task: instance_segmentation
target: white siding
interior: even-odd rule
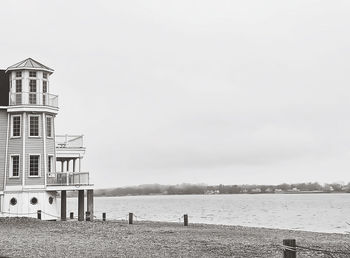
[[[7,128],[7,111],[5,110],[0,110],[0,191],[4,190],[3,189],[5,172],[5,158],[6,160],[5,153],[6,144]]]

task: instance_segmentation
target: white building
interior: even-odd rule
[[[93,218],[93,186],[89,180],[89,173],[81,171],[81,161],[85,152],[82,136],[55,136],[55,118],[58,113],[58,96],[51,94],[53,88],[49,80],[54,70],[30,58],[9,67],[5,70],[0,70],[0,215],[5,216],[17,216],[36,217],[39,209],[42,213],[42,219],[50,220],[60,218],[66,220],[66,191],[79,191],[78,198],[78,212],[79,220],[84,220],[84,191],[87,190],[88,205],[87,210]],[[61,208],[58,207],[57,197],[60,192],[61,198]]]

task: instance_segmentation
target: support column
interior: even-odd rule
[[[65,161],[61,160],[61,172],[64,172],[64,162]]]
[[[76,168],[76,159],[74,159],[73,162],[73,172],[75,172]]]
[[[69,168],[70,160],[67,160],[67,172],[69,172]]]
[[[62,221],[66,221],[66,190],[62,190],[61,193],[61,219]]]
[[[90,212],[90,216],[91,220],[92,221],[94,217],[93,218],[94,214],[94,210],[93,197],[93,190],[87,190],[87,211]]]
[[[78,193],[78,221],[84,221],[84,190],[79,190]]]

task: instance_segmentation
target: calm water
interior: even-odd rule
[[[289,229],[313,231],[320,232],[334,232],[343,233],[350,231],[350,227],[346,222],[350,222],[350,194],[258,194],[254,195],[245,194],[241,195],[206,195],[142,196],[110,197],[95,197],[95,216],[101,217],[102,212],[107,212],[107,219],[125,219],[128,213],[132,212],[136,215],[138,220],[167,221],[179,222],[179,218],[185,213],[189,214],[189,221],[195,223],[219,224],[249,226]],[[70,198],[68,201],[68,211],[72,211],[77,212],[77,198]]]

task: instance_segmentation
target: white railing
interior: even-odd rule
[[[10,93],[9,97],[10,101],[10,105],[14,106],[21,105],[31,105],[48,106],[58,108],[58,96],[56,95],[51,94],[47,93],[29,92],[19,92],[17,93]]]
[[[85,185],[89,185],[89,172],[57,172],[55,173],[49,173],[47,176],[47,185],[50,186],[74,186]]]
[[[56,135],[55,139],[56,143],[56,146],[59,148],[84,148],[83,135]]]

